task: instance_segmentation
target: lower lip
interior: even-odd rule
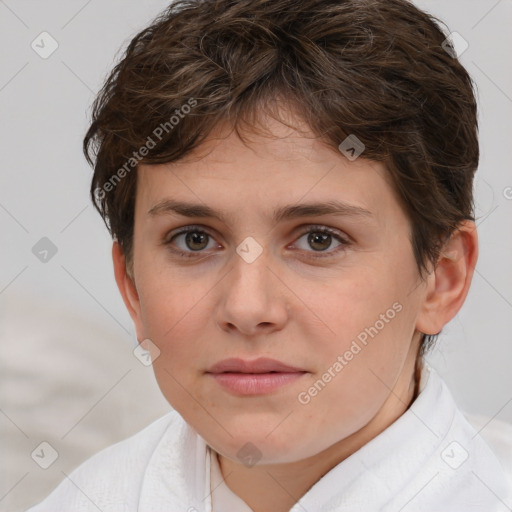
[[[259,373],[255,374],[245,373],[223,373],[209,374],[222,386],[232,392],[242,395],[255,395],[269,393],[283,386],[295,382],[307,372],[275,372],[273,373]]]

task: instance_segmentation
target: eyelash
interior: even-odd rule
[[[353,243],[347,238],[340,235],[337,231],[325,226],[315,225],[309,225],[306,230],[300,233],[297,240],[310,233],[320,233],[330,235],[342,244],[330,252],[322,251],[305,251],[313,254],[307,257],[318,259],[321,258],[331,257],[339,252],[344,250]],[[192,226],[187,226],[174,233],[171,237],[164,240],[163,245],[168,246],[171,251],[181,257],[192,258],[196,258],[202,255],[203,257],[207,256],[200,251],[195,252],[191,251],[184,251],[171,247],[171,243],[177,236],[191,232],[195,232],[208,235],[206,236],[213,238],[208,232],[199,226],[190,225]]]

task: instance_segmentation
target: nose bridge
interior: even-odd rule
[[[267,295],[269,290],[267,290],[270,272],[268,268],[268,251],[263,251],[258,255],[254,254],[254,249],[249,246],[249,251],[243,252],[247,247],[240,244],[233,259],[233,267],[230,278],[228,281],[230,290],[236,298],[245,298],[244,303],[255,302],[261,302],[269,298]]]
[[[245,334],[254,334],[260,329],[281,328],[286,318],[286,298],[282,295],[283,291],[272,272],[268,269],[269,261],[269,253],[265,250],[260,250],[249,240],[247,245],[243,243],[238,246],[237,253],[233,255],[232,268],[224,281],[221,304],[218,313],[218,322],[225,328],[236,328]]]

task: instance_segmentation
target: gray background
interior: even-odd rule
[[[117,0],[63,1],[0,0],[1,58],[0,85],[1,147],[0,228],[3,240],[0,255],[0,348],[2,379],[0,386],[0,432],[3,437],[0,488],[0,510],[21,510],[43,497],[80,462],[102,447],[130,435],[169,409],[159,392],[150,369],[134,357],[135,337],[131,322],[114,283],[110,253],[112,243],[100,218],[89,202],[88,189],[91,172],[82,155],[81,144],[88,122],[89,106],[120,51],[168,2],[159,0],[139,2]],[[457,30],[470,45],[460,58],[477,83],[480,108],[481,162],[475,185],[480,255],[470,295],[459,314],[446,326],[436,349],[429,358],[447,382],[463,410],[512,423],[512,291],[512,171],[512,76],[510,64],[512,0],[417,1],[418,5],[445,21],[452,32]],[[48,31],[60,46],[51,56],[44,60],[30,46],[42,31]],[[60,456],[46,471],[30,455],[46,440]],[[50,238],[58,253],[42,263],[31,250],[42,237]]]

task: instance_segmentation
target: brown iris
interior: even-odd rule
[[[208,234],[195,231],[193,232],[186,233],[185,240],[188,248],[195,251],[203,249],[207,246],[208,242]]]
[[[331,244],[331,235],[317,232],[313,232],[308,235],[308,243],[316,250],[324,250],[328,248]]]

